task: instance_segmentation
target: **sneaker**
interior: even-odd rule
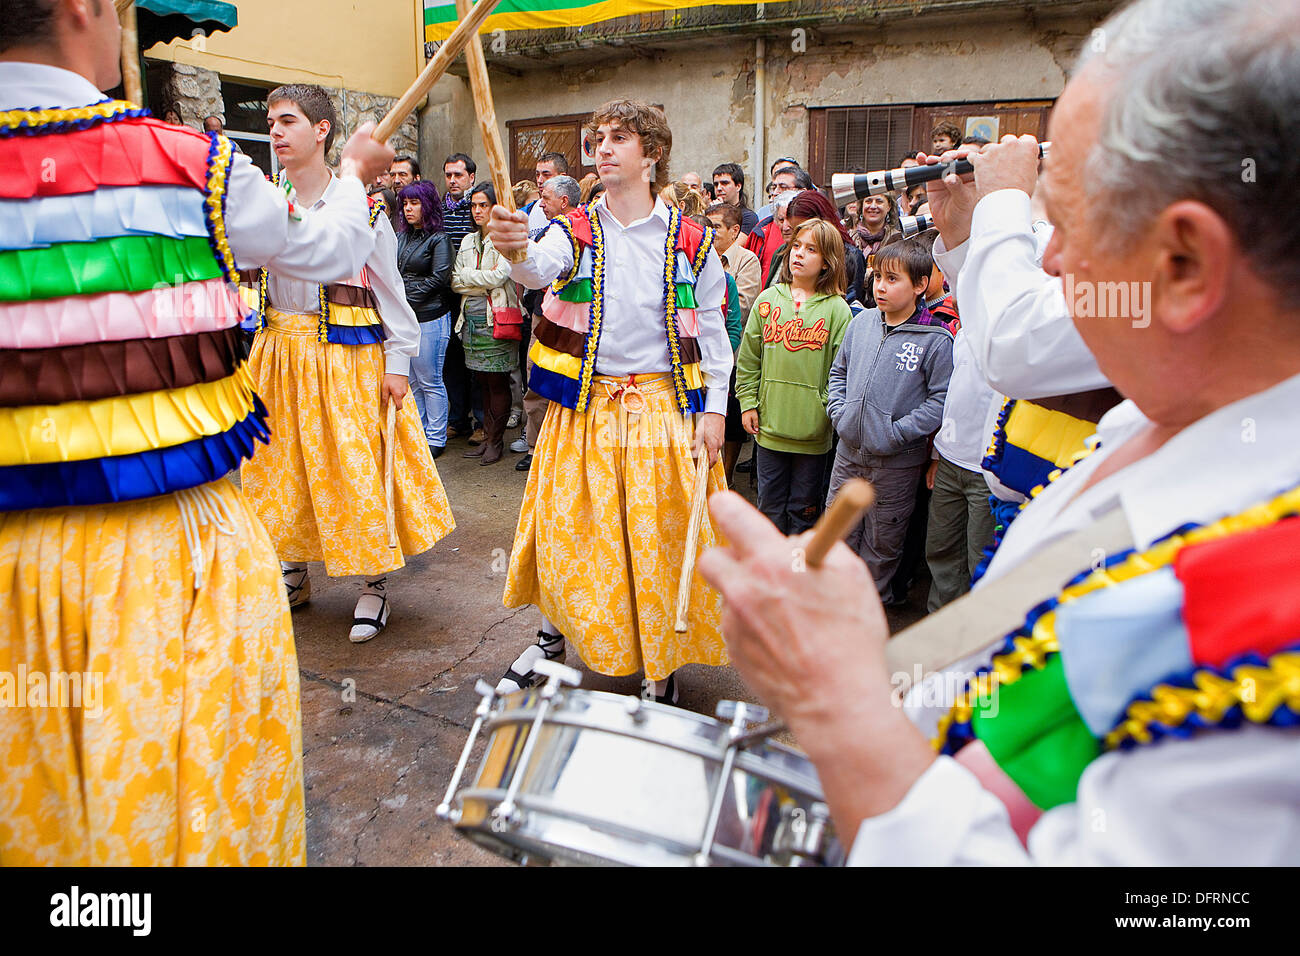
[[[545,659],[563,663],[566,655],[566,644],[562,635],[551,635],[539,630],[537,634],[537,642],[528,646],[507,671],[496,687],[497,694],[509,694],[532,686],[539,681],[532,667],[538,660]]]
[[[506,428],[508,429],[512,429],[520,427],[522,420],[522,413],[516,410],[512,410],[507,421]]]
[[[515,465],[515,470],[523,472],[529,471],[533,458],[532,452],[523,456]]]
[[[514,453],[524,453],[529,451],[529,446],[526,438],[521,437],[511,443],[509,447],[510,451]]]

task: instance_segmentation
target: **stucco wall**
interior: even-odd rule
[[[455,152],[465,152],[478,162],[483,162],[484,158],[470,90],[466,82],[454,76],[444,76],[435,84],[428,97],[427,106],[419,113],[419,157],[425,178],[432,180],[442,194],[445,184],[442,174],[442,164],[447,156]],[[481,171],[483,177],[488,178],[485,166]]]
[[[147,56],[198,66],[232,78],[274,84],[293,82],[315,83],[327,88],[361,90],[392,97],[400,96],[422,68],[422,28],[417,27],[418,7],[413,0],[364,4],[341,0],[261,0],[239,4],[239,23],[234,30],[192,40],[178,40],[146,50]]]

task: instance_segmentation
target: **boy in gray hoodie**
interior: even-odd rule
[[[847,542],[867,564],[879,591],[884,592],[898,563],[921,476],[928,465],[930,438],[940,425],[949,379],[952,372],[953,335],[923,307],[933,263],[929,250],[915,240],[905,240],[883,247],[874,259],[876,309],[864,311],[850,325],[830,371],[827,413],[839,437],[827,503],[833,501],[840,487],[852,477],[867,478],[875,487],[876,503],[847,537]]]

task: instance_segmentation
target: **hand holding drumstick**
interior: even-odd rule
[[[884,647],[890,631],[873,581],[863,561],[838,539],[857,519],[872,497],[869,486],[852,491],[847,484],[813,532],[786,538],[764,516],[733,491],[713,495],[709,508],[716,527],[731,545],[712,548],[699,558],[700,573],[724,596],[722,627],[731,658],[749,688],[787,725],[815,763],[840,834],[850,841],[862,819],[892,809],[935,758],[926,741],[894,703]]]

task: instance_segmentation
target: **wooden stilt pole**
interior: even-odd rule
[[[467,44],[465,50],[470,84],[483,143],[498,204],[510,211],[515,210],[506,154],[499,134],[485,58],[480,37],[476,33]],[[456,0],[457,13],[463,19],[471,12],[470,0]],[[526,254],[524,250],[517,250],[510,253],[503,253],[511,262],[522,262]]]
[[[143,103],[143,95],[139,55],[139,44],[136,8],[133,2],[118,5],[118,14],[121,27],[121,65],[125,99],[137,105]]]

